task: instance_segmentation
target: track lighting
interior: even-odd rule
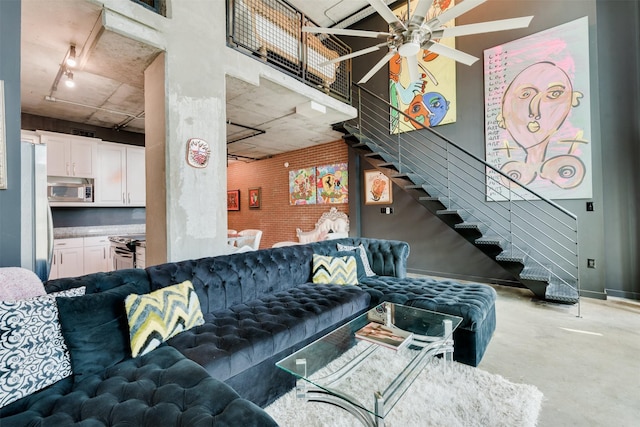
[[[70,67],[74,67],[77,65],[76,56],[76,50],[74,45],[71,45],[66,59],[66,65]]]
[[[62,62],[60,63],[60,67],[52,85],[49,96],[52,96],[54,92],[58,90],[58,85],[63,76],[65,77],[65,86],[69,88],[75,88],[74,76],[71,68],[77,66],[76,51],[75,45],[70,45],[69,50],[66,52]]]

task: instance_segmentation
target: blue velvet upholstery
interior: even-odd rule
[[[495,291],[486,285],[462,285],[455,282],[406,278],[406,267],[410,248],[406,242],[360,238],[339,239],[158,265],[142,270],[125,270],[50,281],[44,287],[49,292],[81,286],[87,286],[86,304],[76,306],[79,329],[92,327],[87,308],[105,304],[97,313],[110,313],[117,320],[117,309],[109,295],[157,289],[190,280],[197,292],[206,323],[178,335],[159,348],[140,358],[120,360],[121,352],[116,348],[110,360],[109,346],[103,349],[89,345],[100,341],[88,334],[91,342],[83,343],[80,331],[76,341],[79,346],[107,352],[92,367],[90,358],[84,357],[89,367],[74,381],[71,377],[1,409],[0,415],[16,423],[7,425],[71,425],[84,419],[83,425],[100,426],[126,418],[135,426],[213,425],[276,425],[265,413],[242,397],[263,407],[293,387],[295,378],[274,366],[276,362],[382,301],[389,301],[462,316],[465,321],[455,332],[454,359],[476,366],[480,361],[495,328]],[[364,245],[370,265],[377,276],[362,278],[360,286],[319,285],[311,283],[313,254],[332,255],[337,252],[337,243],[352,246]],[[73,304],[66,300],[62,318],[68,331],[73,329]],[[114,335],[124,333],[119,327],[110,329]],[[96,315],[98,327],[106,319]]]
[[[355,313],[361,313],[369,307],[369,295],[353,286],[302,284],[293,288],[223,310],[205,314],[205,324],[180,334],[167,342],[189,357],[205,367],[213,377],[225,380],[267,359],[273,355],[290,348],[347,319]]]
[[[102,292],[86,295],[82,298],[56,298],[58,306],[62,333],[69,349],[70,357],[75,380],[80,381],[87,375],[99,372],[124,360],[131,357],[128,323],[124,305],[125,298],[130,294],[143,294],[149,292],[149,282],[136,281]]]
[[[264,427],[277,425],[266,413],[249,401],[242,399],[227,385],[210,377],[202,367],[186,358],[172,347],[163,346],[146,355],[122,362],[97,374],[91,375],[75,385],[70,379],[63,380],[40,392],[24,398],[0,410],[0,425],[15,427],[126,426],[172,427],[225,426],[247,426]]]
[[[461,284],[455,281],[418,278],[369,277],[361,280],[360,286],[370,294],[372,305],[387,301],[462,317],[462,322],[454,333],[455,348],[454,353],[454,360],[473,366],[478,365],[496,327],[495,306],[496,292],[492,287],[480,284]]]
[[[106,273],[100,272],[76,277],[56,279],[45,282],[45,289],[47,293],[59,291],[82,286],[86,287],[86,294],[101,292],[129,284],[133,284],[149,287],[149,278],[145,271],[140,269],[126,269]]]

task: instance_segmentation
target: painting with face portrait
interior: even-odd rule
[[[590,112],[588,19],[584,17],[551,29],[484,51],[486,162],[541,196],[550,199],[579,199],[592,197],[592,168]],[[487,199],[491,201],[507,200],[510,196],[509,180],[492,170],[487,168]],[[519,198],[534,198],[519,192]]]
[[[454,60],[443,57],[428,50],[420,50],[418,54],[419,80],[411,81],[407,67],[407,60],[398,54],[392,57],[389,62],[389,90],[390,102],[397,110],[392,108],[390,114],[390,133],[395,134],[414,130],[420,126],[415,124],[413,120],[427,127],[431,127],[456,122],[456,64]],[[454,0],[434,0],[426,16],[428,20],[454,6]],[[394,14],[404,21],[407,15],[407,1],[404,5],[394,10]],[[437,41],[449,47],[455,48],[455,38],[445,38]],[[408,2],[412,13],[418,2]],[[444,26],[450,27],[454,25],[453,20]]]

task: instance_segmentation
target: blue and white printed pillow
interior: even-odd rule
[[[360,258],[362,262],[362,266],[364,267],[365,275],[368,277],[375,276],[376,274],[370,266],[365,248],[362,243],[358,246],[353,246],[345,245],[338,243],[337,246],[337,251],[355,251]]]
[[[48,386],[72,374],[69,354],[59,326],[56,296],[81,296],[85,294],[85,287],[79,287],[38,297],[15,301],[0,301],[0,407],[3,407],[21,398]]]

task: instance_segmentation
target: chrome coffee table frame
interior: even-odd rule
[[[458,317],[391,303],[384,303],[364,314],[291,355],[278,362],[277,366],[297,377],[296,396],[308,401],[328,403],[340,407],[352,414],[365,426],[384,427],[385,418],[427,364],[436,356],[442,354],[445,361],[445,368],[452,359],[454,348],[452,333],[462,320]],[[372,390],[373,402],[363,402],[339,389],[339,383],[368,361],[375,353],[386,352],[382,357],[394,357],[394,351],[377,344],[370,344],[367,348],[326,376],[319,378],[312,378],[313,373],[318,370],[319,364],[325,365],[339,358],[347,350],[339,348],[329,350],[326,360],[317,354],[327,353],[327,347],[334,345],[341,348],[346,343],[352,346],[356,343],[355,332],[364,324],[379,317],[379,322],[394,325],[401,315],[405,318],[406,330],[413,333],[407,346],[415,356],[399,371],[383,391]]]

